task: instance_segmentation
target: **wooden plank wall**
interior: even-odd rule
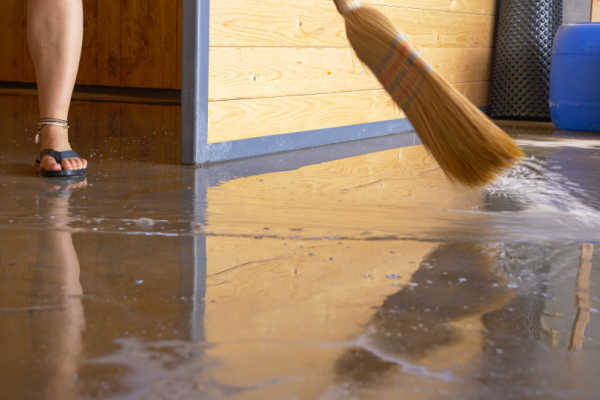
[[[331,0],[289,0],[282,4],[279,0],[211,0],[209,118],[208,142],[211,143],[400,118],[404,115],[393,105],[378,83],[356,58],[347,43],[342,19],[337,13]],[[496,0],[374,0],[362,2],[383,11],[441,73],[478,105],[486,105],[491,63]]]
[[[84,5],[85,23],[83,50],[78,78],[78,84],[113,86],[177,89],[181,87],[180,64],[180,46],[181,0],[83,0]],[[27,51],[26,34],[26,0],[1,0],[0,5],[0,23],[3,28],[0,32],[0,39],[4,46],[0,62],[0,81],[23,82],[33,82],[35,78],[34,70]]]

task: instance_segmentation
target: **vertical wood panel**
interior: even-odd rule
[[[84,0],[84,40],[78,80],[78,84],[114,86],[158,88],[180,88],[180,24],[181,0],[150,0]],[[26,38],[26,0],[0,0],[0,42],[3,46],[0,58],[0,81],[35,82],[35,71],[28,52]]]
[[[179,89],[181,88],[182,58],[182,0],[177,0],[177,24],[176,28],[177,40],[177,56],[176,54],[177,72],[176,70],[177,75],[176,88]]]
[[[84,84],[89,84],[95,81],[97,77],[98,56],[96,48],[96,45],[98,41],[98,0],[83,0],[84,14],[84,29],[82,55],[81,57],[77,79],[77,83]]]
[[[19,68],[23,70],[23,82],[36,82],[36,77],[35,68],[29,52],[28,44],[26,38],[24,44],[23,54],[24,54],[22,63]],[[19,26],[15,27],[15,35],[21,34],[25,39],[27,36],[27,31],[26,27],[27,23],[27,2],[23,0],[24,14],[23,24]],[[20,0],[14,0],[18,2]]]
[[[165,88],[175,88],[177,83],[177,61],[177,7],[172,0],[130,0],[121,2],[121,85],[130,87],[151,86]]]
[[[24,81],[24,76],[23,65],[26,42],[26,35],[24,35],[25,13],[25,9],[26,3],[21,0],[2,0],[0,3],[0,33],[0,43],[2,43],[2,50],[0,53],[0,81]]]
[[[107,2],[99,0],[84,0],[84,40],[79,72],[77,81],[79,84],[116,86],[120,85],[120,2],[115,1]]]
[[[100,5],[98,8],[98,24],[99,28],[97,46],[98,62],[97,66],[98,72],[97,84],[103,85],[116,86],[121,84],[121,39],[120,26],[122,22],[121,15],[121,2],[97,0]]]

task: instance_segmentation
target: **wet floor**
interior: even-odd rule
[[[95,157],[86,182],[59,185],[33,176],[26,145],[0,157],[0,381],[4,399],[373,399],[390,398],[425,399],[595,399],[600,389],[595,368],[600,360],[600,180],[600,136],[528,131],[513,131],[528,154],[526,161],[483,190],[467,190],[450,184],[420,147],[397,147],[392,137],[230,163],[199,169],[152,162],[152,149],[136,141],[138,161],[126,161],[116,157]]]

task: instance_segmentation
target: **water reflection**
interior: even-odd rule
[[[598,210],[593,173],[586,169],[599,154],[594,147],[574,155],[561,147],[528,145],[529,160],[484,191],[466,191],[449,183],[420,147],[400,148],[382,140],[370,150],[345,146],[340,154],[320,149],[199,169],[104,160],[93,166],[87,187],[47,187],[36,178],[14,174],[2,159],[0,218],[0,343],[4,356],[0,361],[0,377],[10,398],[276,398],[336,399],[347,398],[593,398],[599,387],[593,368],[600,354],[597,337],[598,279],[592,266],[597,254]]]
[[[478,244],[458,242],[451,242],[440,245],[424,258],[411,280],[412,284],[387,297],[368,322],[364,331],[335,362],[337,386],[330,390],[326,398],[342,398],[350,393],[407,396],[431,396],[469,397],[481,394],[483,398],[501,398],[500,393],[511,398],[538,389],[540,377],[548,373],[542,366],[549,355],[546,346],[573,350],[582,348],[586,339],[584,332],[590,316],[589,281],[593,249],[591,245],[557,244],[552,246],[511,243]],[[558,315],[552,310],[565,305],[555,297],[556,276],[566,274],[571,277],[561,279],[559,285],[567,285],[579,266],[576,288],[577,298],[577,314],[571,326],[561,332],[551,327]],[[547,384],[546,393],[558,394],[572,385],[555,382]],[[573,359],[581,370],[583,361],[576,355],[569,358],[568,369],[574,368]],[[584,369],[579,373],[589,379],[591,374]],[[552,367],[561,370],[560,363]]]
[[[496,274],[494,250],[484,245],[461,242],[441,244],[424,258],[418,270],[412,275],[411,284],[394,294],[388,296],[369,321],[365,334],[357,341],[362,347],[354,347],[345,352],[335,364],[339,382],[372,386],[380,384],[386,373],[394,372],[396,376],[418,372],[426,376],[441,378],[431,382],[438,385],[444,380],[455,381],[459,375],[464,375],[480,351],[483,339],[481,335],[483,328],[477,320],[486,313],[501,308],[510,301],[514,294],[507,286],[504,278]],[[392,357],[431,367],[437,371],[453,371],[444,375],[425,370],[415,371],[389,361]]]
[[[594,248],[593,244],[588,244],[581,245],[581,253],[580,264],[577,276],[576,287],[576,295],[577,313],[573,325],[569,348],[572,350],[578,350],[583,347],[585,338],[585,330],[590,320],[590,308],[592,307],[590,299],[590,278],[592,266],[592,260]]]
[[[77,399],[76,385],[83,344],[83,332],[85,328],[85,318],[82,300],[83,291],[80,279],[80,268],[79,259],[73,243],[72,232],[69,225],[72,221],[69,208],[69,200],[72,190],[83,190],[87,184],[85,180],[69,182],[63,181],[38,195],[38,212],[41,218],[47,219],[48,223],[47,229],[39,233],[39,245],[36,252],[37,260],[33,266],[31,292],[29,296],[31,302],[29,315],[31,331],[32,353],[42,355],[34,366],[33,376],[41,381],[34,385],[40,399]]]

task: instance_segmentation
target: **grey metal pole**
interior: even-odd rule
[[[207,142],[208,116],[208,84],[209,54],[209,29],[210,5],[209,0],[182,0],[182,57],[181,124],[182,164],[201,164],[205,162]]]

